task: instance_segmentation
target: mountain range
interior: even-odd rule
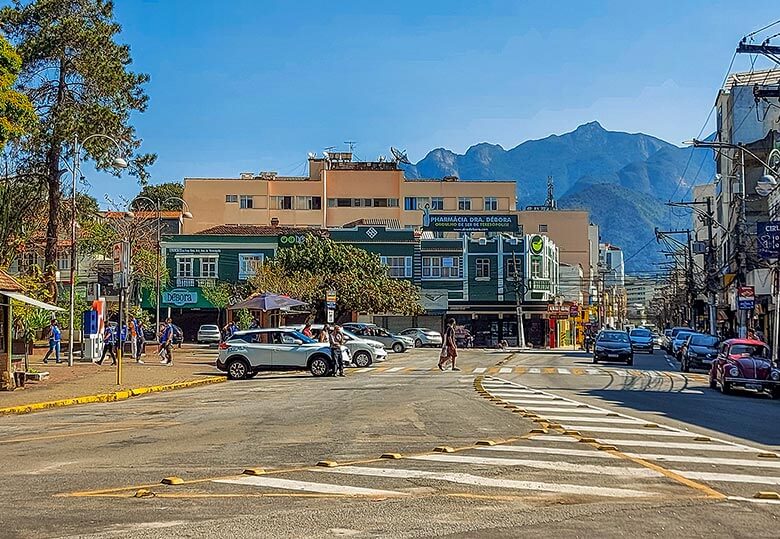
[[[420,162],[404,167],[407,178],[425,178],[455,175],[463,181],[512,180],[517,184],[517,208],[544,204],[547,193],[547,176],[553,176],[558,207],[568,209],[586,209],[590,211],[591,221],[599,225],[602,241],[620,246],[625,252],[627,272],[649,271],[662,256],[653,242],[655,227],[666,228],[670,226],[670,212],[665,202],[690,196],[690,189],[694,184],[710,181],[716,171],[709,150],[679,147],[649,135],[605,130],[598,122],[589,122],[568,133],[527,141],[507,150],[499,145],[482,143],[472,146],[462,155],[443,148],[432,150]]]

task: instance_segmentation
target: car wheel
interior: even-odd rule
[[[709,379],[709,385],[710,389],[716,389],[717,387],[717,382],[715,378],[711,377]]]
[[[732,389],[730,383],[724,380],[720,382],[720,387],[721,393],[725,394],[729,394],[732,393]]]
[[[599,363],[598,362],[598,360],[596,356],[594,354],[592,361],[595,364]]]
[[[356,366],[363,368],[368,367],[371,363],[371,357],[366,351],[360,351],[354,355],[353,360]]]
[[[776,388],[772,388],[771,393],[772,398],[776,400],[780,400],[780,387],[774,387]]]
[[[232,380],[238,380],[247,378],[248,374],[250,371],[249,365],[246,360],[239,358],[234,358],[227,361],[226,369],[228,378]]]
[[[322,377],[327,375],[329,371],[329,360],[322,356],[316,356],[310,360],[309,365],[309,369],[312,375],[316,377]]]
[[[423,347],[423,344],[422,340],[418,338],[418,339],[415,340],[415,346],[416,348],[420,348]]]
[[[257,370],[253,370],[249,372],[248,373],[246,377],[248,379],[254,378],[260,372]]]
[[[393,343],[392,348],[393,352],[397,353],[401,353],[405,351],[405,348],[403,344],[399,342],[395,342],[397,343]]]

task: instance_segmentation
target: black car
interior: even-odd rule
[[[720,343],[717,337],[705,334],[691,334],[681,348],[681,370],[684,372],[689,372],[691,368],[697,368],[710,370],[711,364],[717,357],[718,353],[718,348]]]
[[[600,361],[621,361],[629,365],[633,365],[633,349],[628,334],[622,331],[602,331],[597,338],[594,349],[593,363],[597,363]]]
[[[634,351],[644,351],[651,354],[653,353],[654,343],[652,333],[648,330],[644,328],[635,328],[630,331],[629,337]]]

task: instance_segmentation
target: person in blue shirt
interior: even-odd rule
[[[52,319],[50,323],[49,334],[48,338],[49,344],[49,348],[43,359],[43,363],[48,363],[48,359],[53,351],[55,354],[56,363],[58,364],[62,363],[60,356],[61,336],[61,332],[56,319]]]
[[[104,346],[100,360],[94,362],[98,365],[101,365],[107,354],[111,356],[112,360],[112,365],[116,365],[116,359],[115,348],[117,340],[117,327],[109,324],[105,328],[103,337],[104,339]]]

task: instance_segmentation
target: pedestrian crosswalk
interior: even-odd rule
[[[612,367],[541,367],[512,366],[504,366],[500,367],[481,367],[463,368],[463,373],[478,375],[548,375],[571,376],[602,376],[620,379],[645,379],[658,382],[681,382],[690,381],[705,382],[709,379],[706,374],[618,368]],[[439,371],[438,367],[404,366],[374,366],[355,369],[351,373],[358,374],[383,375],[420,375]]]
[[[502,379],[486,377],[481,383],[481,387],[487,394],[519,408],[518,412],[530,412],[548,432],[534,438],[538,443],[570,444],[586,441],[611,450],[609,454],[627,458],[639,463],[649,463],[649,470],[658,469],[674,478],[690,481],[693,488],[699,487],[702,491],[738,500],[750,500],[759,491],[777,491],[780,484],[780,453],[762,448],[711,437],[610,410]],[[554,454],[578,456],[581,448],[567,450],[551,448]],[[496,446],[488,449],[498,452],[511,452],[513,448]]]

